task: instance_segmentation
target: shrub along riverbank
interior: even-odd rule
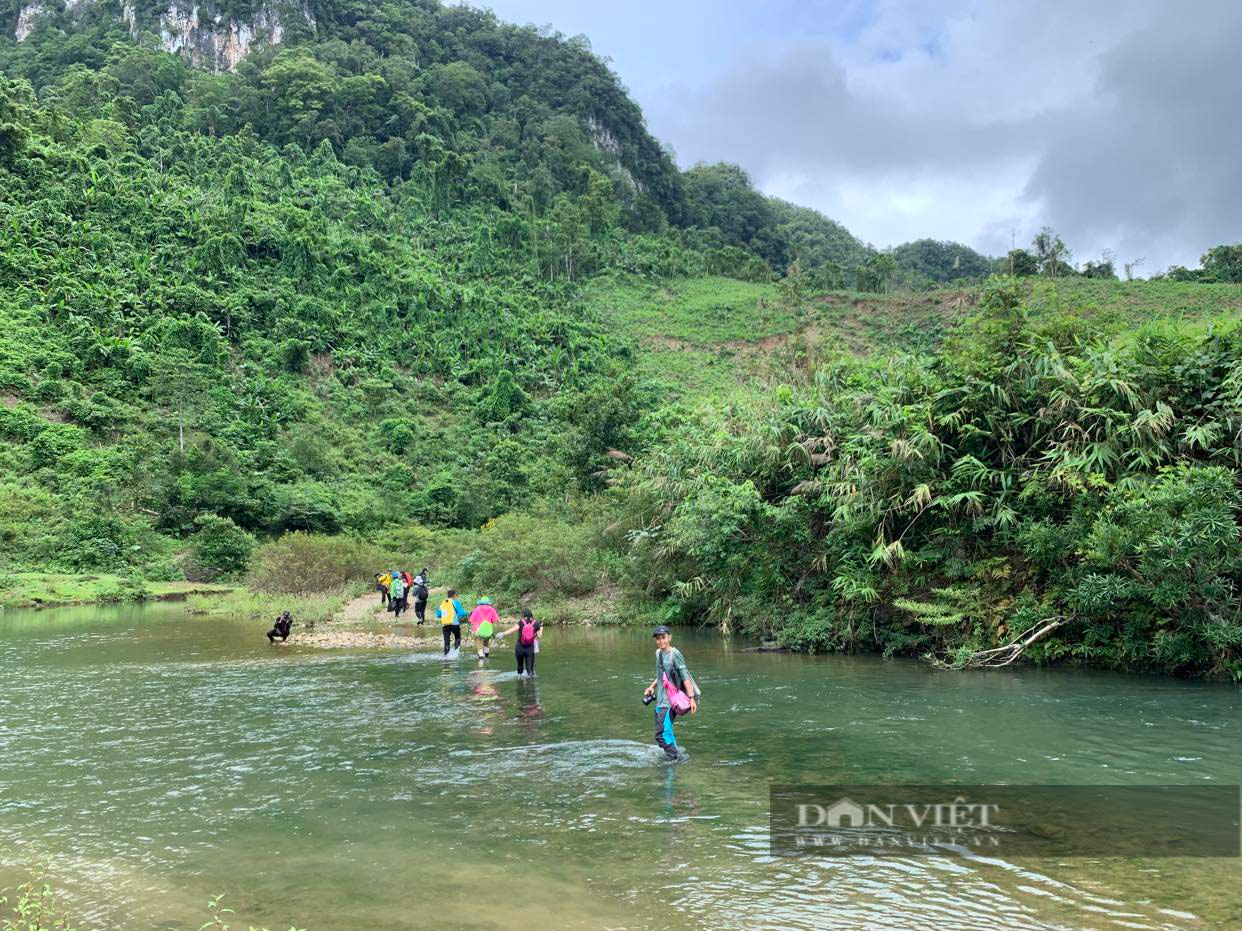
[[[1033,311],[1015,281],[996,280],[984,291],[981,309],[953,331],[937,352],[864,359],[842,353],[813,368],[813,378],[718,415],[687,420],[616,481],[625,489],[631,562],[646,591],[664,594],[679,619],[705,619],[804,649],[931,654],[955,660],[1010,642],[1057,618],[1064,624],[1026,652],[1036,662],[1070,660],[1097,666],[1242,678],[1242,626],[1239,468],[1242,464],[1242,330],[1236,314],[1194,322],[1160,321],[1119,331],[1084,313]]]

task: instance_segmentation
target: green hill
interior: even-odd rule
[[[350,534],[505,598],[538,598],[560,617],[608,602],[598,613],[714,624],[799,648],[929,653],[956,664],[1048,627],[1026,656],[1117,667],[1242,676],[1238,470],[1242,467],[1242,286],[1189,281],[1127,282],[1078,276],[976,279],[985,260],[960,245],[922,241],[879,254],[823,215],[764,197],[736,165],[701,165],[680,173],[643,125],[641,113],[586,43],[504,25],[487,13],[430,2],[205,5],[199,27],[170,30],[183,5],[9,5],[0,11],[22,35],[0,43],[0,570],[115,574],[133,592],[141,581],[243,577],[259,544],[266,587],[317,585],[304,566],[351,554],[324,579],[364,577],[383,552],[339,540]],[[243,24],[257,39],[243,50],[220,42]],[[337,535],[324,544],[289,532]]]
[[[578,483],[631,420],[622,345],[612,343],[566,300],[566,284],[533,276],[527,256],[487,260],[485,277],[468,271],[503,218],[494,208],[437,218],[408,189],[394,190],[323,149],[309,156],[285,155],[247,134],[216,139],[182,131],[136,134],[109,120],[81,120],[37,106],[18,85],[0,95],[6,121],[20,131],[0,162],[4,193],[0,206],[0,374],[5,558],[14,563],[102,569],[149,563],[162,548],[152,530],[177,537],[193,532],[200,516],[215,513],[258,535],[292,529],[367,531],[396,518],[478,525],[519,498]]]

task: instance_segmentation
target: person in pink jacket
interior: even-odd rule
[[[490,639],[494,634],[499,623],[499,618],[490,598],[481,597],[471,613],[468,620],[473,632],[477,656],[481,660],[486,659],[490,653]]]

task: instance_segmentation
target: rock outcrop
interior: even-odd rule
[[[293,23],[304,23],[314,28],[314,16],[306,0],[268,0],[257,5],[251,15],[243,19],[226,18],[211,2],[193,2],[189,0],[168,0],[168,4],[152,22],[143,22],[130,2],[122,4],[122,19],[136,39],[145,31],[156,33],[164,50],[179,54],[192,65],[214,71],[232,71],[241,60],[255,48],[280,44]],[[52,12],[46,0],[34,0],[21,6],[15,30],[15,37],[22,42],[29,37],[41,17]],[[65,12],[71,16],[90,0],[65,0]]]
[[[38,19],[47,9],[46,4],[40,0],[35,0],[35,2],[24,4],[20,9],[15,29],[15,35],[18,41],[23,41],[31,34]],[[74,13],[84,0],[65,0],[65,8],[67,12]]]

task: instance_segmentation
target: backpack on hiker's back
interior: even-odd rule
[[[522,647],[531,647],[535,644],[537,632],[537,623],[532,619],[523,618],[519,623],[520,628],[519,635],[519,642]]]

